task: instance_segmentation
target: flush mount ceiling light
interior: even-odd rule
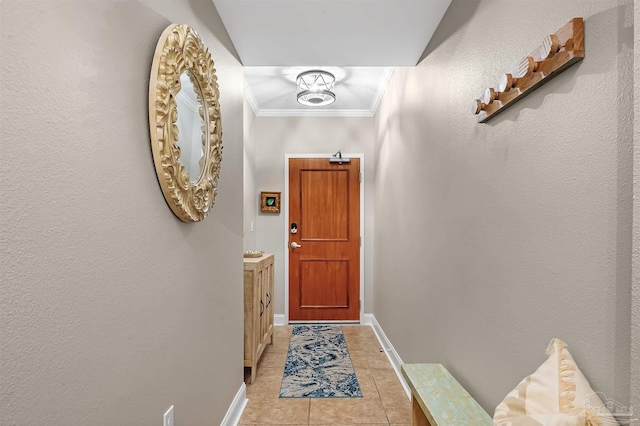
[[[334,75],[326,71],[318,70],[311,70],[302,73],[297,76],[297,99],[300,104],[308,106],[324,106],[332,104],[336,99],[334,91],[335,81]]]

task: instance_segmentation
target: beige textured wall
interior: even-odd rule
[[[341,117],[256,117],[256,188],[257,196],[263,191],[281,191],[284,195],[284,186],[285,154],[332,154],[340,150],[344,153],[364,153],[365,193],[365,274],[365,297],[364,304],[365,312],[371,312],[372,307],[373,233],[373,207],[374,199],[373,180],[374,176],[373,169],[373,118]],[[259,213],[257,223],[257,249],[276,254],[275,275],[275,314],[284,314],[285,301],[284,296],[284,256],[288,254],[285,249],[285,221],[284,212],[278,215]]]
[[[244,99],[244,148],[243,173],[244,179],[243,183],[244,221],[243,229],[244,237],[244,251],[252,251],[256,250],[256,222],[258,209],[257,206],[258,195],[256,195],[256,151],[255,128],[255,120],[256,116],[248,102]]]
[[[0,69],[3,147],[0,194],[0,370],[0,425],[159,425],[165,410],[175,403],[177,425],[220,424],[243,380],[242,351],[242,70],[211,1],[70,1],[24,2],[5,0],[0,3]],[[161,32],[171,22],[187,23],[196,28],[210,49],[218,71],[224,134],[224,155],[217,202],[211,214],[203,223],[185,224],[176,219],[166,204],[156,178],[150,147],[148,117],[148,82],[153,52]]]
[[[501,399],[524,377],[541,365],[547,345],[553,337],[563,338],[594,388],[626,405],[629,401],[631,292],[633,65],[633,9],[631,1],[599,0],[544,1],[454,0],[429,46],[424,59],[416,68],[396,70],[376,116],[374,313],[405,362],[442,362],[490,413]],[[587,58],[486,124],[477,124],[470,114],[471,102],[516,61],[576,15],[585,17]]]
[[[633,235],[633,274],[632,313],[631,372],[631,404],[637,412],[640,408],[640,52],[634,48],[634,148],[633,152],[634,164],[634,175],[633,186],[634,190]],[[634,46],[640,45],[640,26],[636,24],[640,23],[640,7],[634,4]]]

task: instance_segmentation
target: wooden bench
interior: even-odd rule
[[[402,372],[411,389],[412,397],[412,426],[427,426],[492,425],[492,419],[450,373],[440,364],[403,364]]]

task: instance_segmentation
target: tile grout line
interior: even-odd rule
[[[369,358],[367,352],[363,350],[363,351],[367,365],[375,386],[378,397],[379,400],[386,418],[387,418],[387,425],[391,425],[391,423],[385,407],[382,401],[382,396],[381,396],[379,388],[372,371],[371,366],[369,363]]]
[[[382,397],[379,390],[377,381],[375,380],[375,376],[372,371],[372,375],[375,387],[378,394],[378,396],[384,412],[387,419],[387,424],[390,425],[391,425],[391,423],[384,404],[382,401]],[[368,357],[367,359],[367,364],[368,362]],[[371,372],[371,367],[370,370]]]
[[[365,358],[367,361],[367,365],[369,366],[369,370],[371,373],[378,396],[384,412],[387,419],[387,424],[391,426],[391,422],[388,415],[387,410],[382,400],[382,396],[380,392],[380,389],[373,373],[374,368],[372,370],[371,365],[369,362],[369,353],[365,351],[364,354],[365,354]]]

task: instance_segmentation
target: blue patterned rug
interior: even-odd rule
[[[340,398],[363,397],[349,354],[341,326],[327,326],[323,325],[313,326],[299,325],[293,327],[280,393],[280,398]]]

